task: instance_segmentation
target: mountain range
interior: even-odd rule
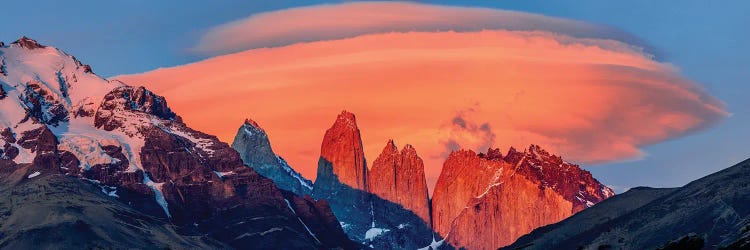
[[[267,132],[255,121],[247,118],[239,127],[231,146],[214,136],[190,128],[169,106],[165,98],[145,88],[97,76],[91,67],[62,51],[25,37],[9,44],[0,43],[0,196],[0,249],[435,249],[704,249],[709,248],[750,249],[750,160],[678,188],[635,188],[618,196],[588,172],[535,144],[521,150],[512,147],[505,153],[494,147],[482,152],[462,149],[449,153],[430,196],[423,161],[416,148],[408,144],[399,147],[394,140],[385,141],[381,152],[369,167],[355,114],[342,110],[322,139],[315,182],[306,179],[274,151]]]
[[[461,248],[474,249],[494,249],[510,244],[517,238],[540,226],[557,222],[614,195],[612,190],[594,179],[590,173],[573,164],[563,161],[561,157],[553,155],[535,144],[522,151],[511,148],[505,156],[497,149],[489,149],[485,154],[463,149],[452,153],[446,159],[432,197],[428,194],[423,161],[413,146],[406,144],[400,150],[392,139],[388,141],[379,155],[368,168],[355,115],[343,110],[324,135],[318,166],[318,175],[312,190],[312,197],[317,200],[328,200],[333,212],[350,238],[364,245],[377,249]],[[269,159],[276,171],[265,176],[291,191],[299,190],[300,183],[309,183],[286,165],[272,160],[280,157],[270,154],[253,152],[271,152],[267,136],[255,122],[246,122],[240,128],[233,144],[238,151]],[[259,160],[246,163],[261,172],[267,164],[256,164]]]

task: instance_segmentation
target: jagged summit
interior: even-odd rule
[[[252,119],[248,118],[246,118],[241,128],[243,128],[245,133],[248,133],[249,136],[256,136],[255,133],[266,136],[267,138],[266,132],[257,122]]]
[[[48,47],[39,43],[35,40],[27,37],[26,36],[22,36],[22,37],[15,41],[10,44],[15,45],[28,49],[36,49],[44,48]]]
[[[262,129],[259,124],[255,121],[249,118],[246,118],[244,122],[245,125],[251,126],[257,129]]]
[[[486,153],[475,153],[470,150],[459,150],[451,153],[446,160],[435,188],[432,203],[433,226],[436,232],[447,238],[446,241],[457,247],[465,247],[469,249],[492,249],[509,244],[518,237],[540,226],[556,222],[614,195],[611,189],[601,184],[586,171],[576,165],[565,162],[558,156],[551,154],[537,145],[531,145],[521,153],[512,146],[504,157],[498,149],[488,149]]]
[[[333,171],[330,173],[318,173],[318,179],[323,175],[331,175],[329,176],[323,176],[323,180],[331,177],[337,179],[340,183],[359,190],[366,190],[366,170],[367,170],[360,132],[356,123],[355,115],[344,110],[338,115],[336,120],[332,126],[326,131],[321,148],[321,160],[318,165],[324,164]]]
[[[486,153],[479,153],[479,157],[484,158],[490,160],[502,160],[503,158],[503,156],[499,148],[495,148],[495,149],[492,148],[488,148]]]
[[[401,151],[402,154],[407,153],[411,154],[412,153],[416,154],[416,150],[413,145],[409,144],[405,144]]]
[[[280,156],[275,153],[272,148],[267,133],[253,120],[248,118],[238,130],[237,135],[232,143],[232,147],[239,152],[244,163],[254,169],[260,174],[274,181],[277,186],[281,189],[293,192],[299,195],[310,195],[312,192],[312,182],[306,179],[296,171]]]
[[[334,127],[339,126],[345,126],[352,129],[357,129],[358,131],[356,120],[356,118],[354,114],[349,112],[345,110],[341,110],[343,111],[337,116],[337,119],[335,123],[334,122]]]
[[[429,206],[423,160],[418,155],[415,148],[408,144],[399,151],[393,140],[389,140],[383,150],[381,154],[377,157],[368,173],[369,188],[369,192],[382,198],[400,205],[413,212],[426,223],[430,223],[429,212]]]

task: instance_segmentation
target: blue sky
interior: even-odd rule
[[[745,124],[750,124],[750,51],[750,2],[744,1],[624,1],[420,1],[447,5],[478,6],[523,11],[614,26],[640,37],[656,49],[659,60],[671,63],[681,68],[683,75],[702,84],[708,92],[727,103],[728,109],[733,115],[716,126],[691,135],[646,147],[647,157],[642,160],[587,167],[598,179],[622,192],[623,187],[641,186],[678,186],[729,166],[750,157],[750,131]],[[40,0],[33,3],[10,1],[2,4],[0,41],[10,42],[24,35],[63,49],[90,65],[99,74],[105,76],[142,72],[160,67],[176,66],[205,58],[188,50],[208,28],[260,12],[333,1],[184,1],[176,2],[136,0],[132,1],[65,1]]]

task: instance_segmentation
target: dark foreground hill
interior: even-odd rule
[[[674,189],[659,189],[637,188],[609,199],[567,219],[555,224],[540,228],[522,237],[513,244],[503,249],[750,249],[750,160],[746,160],[734,166],[692,182],[682,187]]]
[[[177,233],[175,228],[166,221],[143,213],[110,197],[101,191],[99,186],[84,180],[59,174],[36,174],[35,168],[28,166],[0,173],[0,217],[0,249],[43,249],[47,246],[51,249],[163,249],[191,249],[199,248],[203,249],[228,248],[228,246],[206,237],[181,235]],[[153,206],[159,207],[154,201]]]

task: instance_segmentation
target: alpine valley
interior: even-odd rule
[[[60,50],[24,37],[7,45],[0,42],[0,196],[0,249],[499,249],[641,249],[719,246],[740,249],[748,249],[748,166],[746,162],[677,189],[636,188],[618,196],[587,171],[536,145],[504,152],[491,148],[484,152],[461,149],[447,155],[431,197],[428,190],[424,163],[415,147],[388,140],[369,167],[355,115],[342,110],[322,139],[315,182],[306,179],[273,150],[269,136],[259,123],[248,118],[240,125],[231,146],[211,135],[189,128],[169,106],[167,100],[148,89],[97,76],[89,65]]]

